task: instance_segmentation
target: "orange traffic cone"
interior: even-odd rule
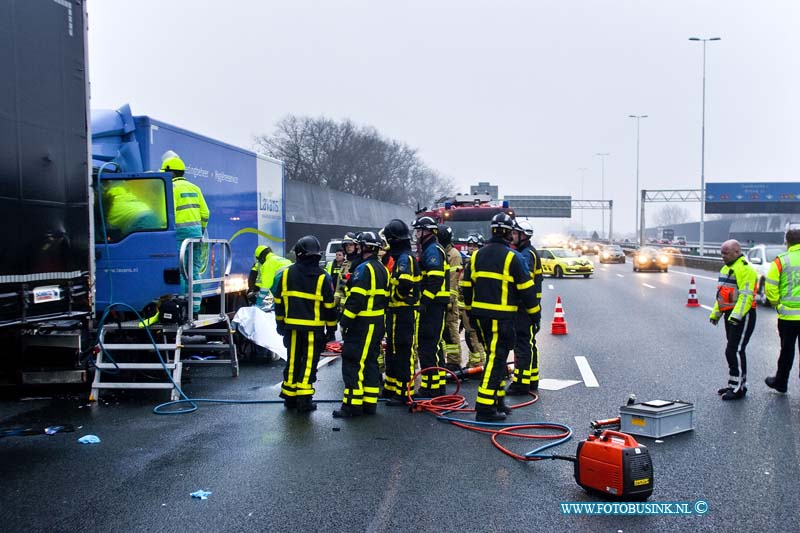
[[[564,313],[560,296],[558,296],[555,307],[554,317],[553,321],[551,325],[551,334],[556,335],[563,335],[567,334],[567,326],[566,322],[564,318]]]
[[[689,291],[688,300],[686,304],[687,307],[699,307],[700,305],[697,297],[696,288],[696,284],[693,275],[691,278]]]

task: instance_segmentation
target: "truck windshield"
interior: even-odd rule
[[[100,194],[95,196],[95,243],[115,243],[136,232],[163,231],[167,229],[167,204],[164,180],[156,178],[150,179],[103,179]]]
[[[477,220],[473,221],[450,221],[444,222],[452,228],[454,239],[465,239],[471,235],[480,235],[487,239],[491,236],[490,221],[486,220],[480,221]]]

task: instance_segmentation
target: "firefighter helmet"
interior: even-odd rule
[[[440,244],[445,247],[453,243],[452,242],[453,232],[451,227],[443,224],[438,226],[438,239]]]
[[[524,234],[529,238],[533,236],[534,231],[531,224],[527,221],[523,221],[515,220],[514,230]]]
[[[397,219],[392,219],[383,229],[383,235],[389,243],[405,240],[410,240],[411,238],[410,230],[408,226],[403,220]]]
[[[493,217],[491,221],[491,227],[493,231],[498,230],[510,230],[514,229],[514,220],[511,216],[504,212],[500,212]]]
[[[477,235],[473,234],[468,236],[467,240],[467,244],[469,245],[473,245],[479,247],[483,246],[484,242],[483,236],[479,234]]]
[[[431,231],[435,233],[438,231],[438,226],[436,222],[432,217],[428,216],[422,216],[414,221],[413,226],[415,230],[427,230]]]
[[[306,235],[308,236],[301,237],[294,246],[294,252],[298,258],[313,256],[321,257],[321,246],[317,238],[312,235]]]
[[[342,240],[342,244],[344,245],[349,244],[356,244],[356,233],[352,232],[347,232],[344,236]]]
[[[176,155],[166,158],[162,163],[161,172],[179,171],[181,172],[185,171],[185,165],[181,158]]]
[[[362,249],[367,248],[373,248],[377,250],[383,247],[381,238],[377,234],[376,232],[370,231],[365,231],[360,234],[358,242],[361,245]]]

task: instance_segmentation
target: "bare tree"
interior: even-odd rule
[[[687,222],[690,216],[688,210],[680,205],[672,204],[666,204],[660,211],[655,214],[654,220],[657,226],[670,226]]]
[[[255,137],[255,147],[258,152],[283,160],[286,166],[287,178],[324,186],[365,197],[414,207],[418,204],[429,205],[431,200],[453,192],[453,182],[427,166],[419,157],[416,150],[401,142],[385,138],[373,127],[360,127],[347,120],[338,122],[325,118],[298,117],[289,115],[277,122],[273,135],[263,135]]]

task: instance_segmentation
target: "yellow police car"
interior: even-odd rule
[[[588,279],[594,272],[594,265],[588,258],[580,255],[574,251],[564,248],[544,248],[539,251],[543,272],[554,277],[562,278],[565,276],[575,276],[582,275]]]

